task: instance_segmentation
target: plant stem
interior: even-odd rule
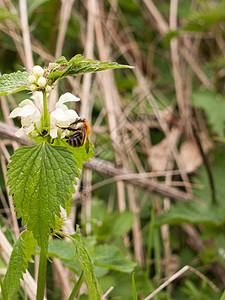
[[[46,273],[47,257],[46,249],[42,248],[41,249],[39,265],[38,277],[37,288],[37,293],[36,300],[43,300],[44,296],[45,286]]]
[[[46,91],[44,90],[42,91],[43,95],[43,109],[41,117],[42,131],[46,130],[49,131],[50,123],[50,117],[47,107],[47,98]]]

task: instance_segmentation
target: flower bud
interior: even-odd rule
[[[36,91],[37,87],[36,85],[32,84],[30,87],[30,89],[32,92]]]
[[[50,93],[52,89],[53,88],[49,85],[47,85],[45,89],[46,91],[46,93]]]
[[[44,69],[40,66],[37,65],[33,67],[33,74],[39,77],[43,76],[44,74]]]
[[[36,83],[36,81],[37,81],[35,76],[34,75],[30,75],[28,78],[29,83],[34,84],[32,83]]]
[[[46,85],[46,79],[44,77],[40,77],[37,82],[38,86],[42,88],[44,88]]]

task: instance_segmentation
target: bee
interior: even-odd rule
[[[70,127],[59,127],[62,129],[67,129],[75,133],[65,136],[66,139],[68,144],[73,147],[78,147],[82,146],[85,142],[86,140],[86,151],[88,154],[89,150],[89,141],[88,136],[90,135],[91,131],[90,125],[88,121],[85,119],[76,119],[75,122],[72,123],[68,126]]]

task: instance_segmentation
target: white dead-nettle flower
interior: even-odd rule
[[[34,137],[39,135],[41,130],[41,116],[43,108],[43,92],[35,92],[31,98],[34,102],[28,99],[21,102],[19,106],[13,110],[9,116],[9,118],[21,117],[21,121],[22,127],[16,132],[16,136],[20,137],[31,133]],[[79,117],[75,110],[70,109],[63,103],[70,102],[76,102],[81,100],[70,93],[66,93],[61,96],[55,106],[55,110],[51,112],[50,117],[50,135],[53,139],[57,137],[64,138],[70,131],[61,129],[60,127],[68,127],[72,123]]]
[[[21,137],[30,133],[34,132],[36,136],[37,132],[37,129],[36,131],[35,125],[40,128],[40,123],[41,113],[32,101],[28,99],[25,99],[20,103],[18,107],[13,110],[9,116],[9,118],[21,117],[21,123],[22,127],[14,134],[18,137]]]
[[[76,120],[79,116],[76,112],[75,110],[69,109],[68,108],[64,103],[69,102],[76,102],[81,100],[73,95],[74,94],[68,93],[64,93],[59,99],[55,106],[55,110],[50,114],[50,136],[55,139],[58,135],[60,138],[64,138],[66,134],[69,134],[69,131],[60,129],[60,127],[67,127]]]
[[[52,89],[53,88],[49,85],[47,85],[45,89],[46,93],[50,93]]]
[[[44,70],[41,66],[37,65],[33,67],[33,74],[38,77],[42,77],[43,76],[45,71]]]
[[[29,83],[34,84],[32,83],[36,83],[37,80],[35,75],[30,75],[28,78]]]
[[[46,85],[46,79],[44,77],[40,77],[37,81],[38,86],[42,88],[44,88]]]

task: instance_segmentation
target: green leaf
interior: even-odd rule
[[[82,283],[83,271],[82,271],[77,282],[76,283],[70,295],[68,300],[72,300],[76,298],[75,297]]]
[[[60,216],[60,205],[65,208],[65,202],[70,196],[75,180],[75,176],[79,176],[76,168],[76,164],[71,152],[65,147],[54,147],[48,144],[44,143],[39,145],[22,147],[15,151],[8,166],[9,168],[7,175],[9,179],[8,184],[10,187],[10,194],[14,194],[14,198],[15,210],[19,210],[17,216],[22,218],[22,224],[27,226],[27,228],[33,232],[34,236],[37,240],[40,247],[46,247],[48,243],[48,237],[50,234],[50,227],[55,225],[55,215]]]
[[[1,76],[0,77],[0,96],[11,94],[27,89],[29,89],[30,84],[29,84],[27,79],[29,75],[27,72],[23,72],[19,71],[18,72],[9,74],[5,74]]]
[[[94,151],[93,153],[94,147],[90,141],[88,141],[89,143],[89,151],[87,154],[85,144],[80,147],[73,147],[67,144],[66,139],[58,139],[58,138],[54,140],[54,144],[52,145],[59,145],[67,147],[73,154],[73,156],[76,162],[76,166],[78,170],[82,170],[84,161],[89,161],[89,159],[94,157]],[[80,177],[80,173],[79,171],[79,175]]]
[[[49,244],[48,253],[49,257],[53,257],[69,261],[73,260],[75,255],[75,248],[73,243],[58,239],[52,239]]]
[[[70,236],[71,239],[74,245],[76,250],[75,253],[75,258],[77,258],[80,262],[84,273],[88,288],[89,292],[89,299],[92,300],[101,300],[101,290],[95,275],[93,265],[89,255],[88,252],[83,244],[82,239],[82,237],[78,226],[77,229],[76,234]]]
[[[133,296],[133,300],[138,300],[137,295],[135,283],[135,279],[134,274],[136,273],[133,273],[132,276],[132,286]]]
[[[28,261],[30,260],[31,256],[36,253],[35,247],[37,246],[37,242],[34,238],[32,232],[29,231],[25,231],[21,233],[19,238],[14,246],[10,259],[6,274],[2,286],[3,290],[3,294],[5,295],[4,299],[11,299],[20,286],[20,278],[23,279],[23,273],[25,273],[28,265]]]
[[[202,224],[210,226],[221,226],[225,224],[225,220],[224,211],[225,207],[204,203],[190,202],[188,203],[178,203],[172,206],[170,210],[157,218],[155,225],[160,226],[164,224],[171,224],[169,225],[176,224],[185,223],[198,224]]]
[[[126,273],[129,273],[133,271],[135,264],[124,256],[121,253],[120,249],[112,245],[101,245],[96,247],[92,255],[92,257],[96,266],[104,267],[113,270]]]
[[[14,14],[7,9],[6,7],[2,6],[0,8],[0,20],[1,22],[6,20],[17,21],[18,23],[19,19],[18,21],[18,16],[15,14]]]
[[[225,291],[224,291],[220,299],[221,300],[225,300]]]
[[[211,126],[212,126],[213,130],[221,136],[223,136],[224,130],[225,113],[224,115],[225,107],[225,97],[220,95],[218,95],[213,91],[209,90],[205,90],[203,91],[199,91],[194,93],[192,97],[193,97],[193,104],[194,106],[204,110],[205,113]]]
[[[134,214],[133,213],[129,211],[124,211],[126,212],[120,213],[120,212],[113,214],[113,222],[111,223],[112,235],[114,236],[118,236],[118,237],[122,236],[126,234],[130,231],[135,220]],[[109,215],[109,219],[111,219],[110,217]]]
[[[78,54],[68,61],[67,61],[65,57],[62,57],[50,66],[50,72],[48,76],[48,78],[52,80],[52,82],[54,82],[58,79],[64,78],[68,76],[74,76],[101,71],[110,69],[127,68],[131,68],[133,67],[127,65],[123,65],[113,62],[102,62],[95,60],[95,61],[91,59],[85,59],[82,55]]]

